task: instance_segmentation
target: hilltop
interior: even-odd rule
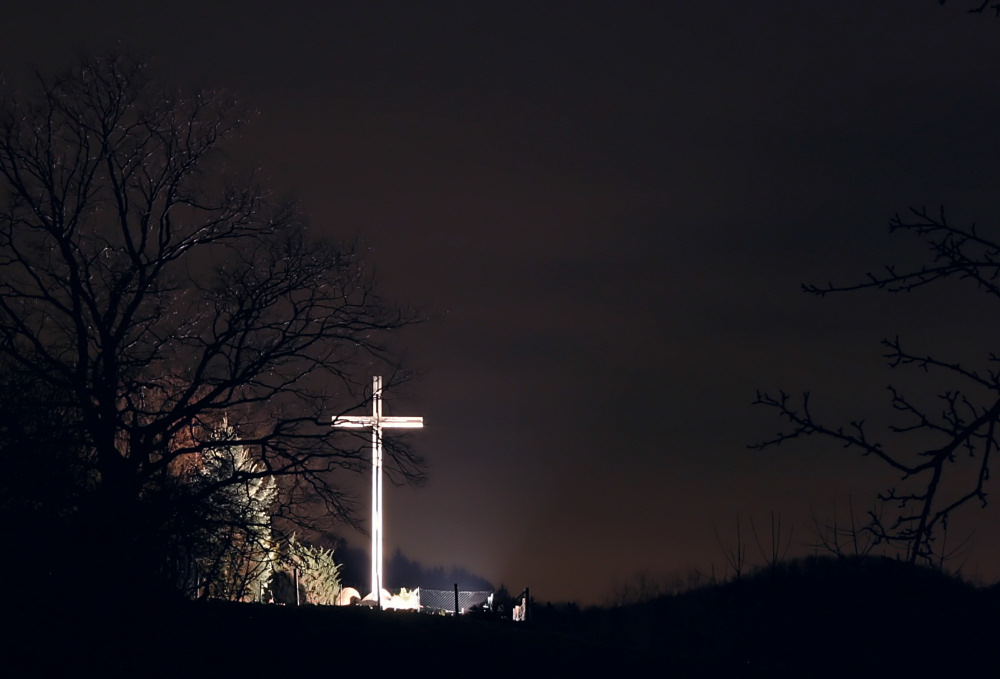
[[[642,670],[676,671],[685,676],[872,676],[884,672],[921,677],[932,668],[946,668],[951,676],[980,671],[994,664],[990,649],[1000,629],[997,588],[981,588],[947,574],[886,559],[809,558],[776,565],[743,579],[709,586],[639,604],[607,609],[536,605],[533,621],[522,625],[477,614],[455,618],[409,613],[381,613],[369,610],[206,602],[114,607],[97,610],[65,607],[57,613],[33,609],[19,613],[8,654],[22,674],[50,675],[59,670],[94,676],[266,676],[317,671],[347,673],[369,669],[476,677],[526,674]]]

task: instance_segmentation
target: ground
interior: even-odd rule
[[[461,677],[477,677],[642,671],[671,672],[678,676],[873,676],[885,672],[923,676],[930,668],[945,669],[943,676],[977,675],[995,663],[989,651],[1000,629],[997,588],[976,587],[946,575],[890,561],[814,559],[782,564],[745,579],[625,607],[583,610],[570,606],[535,605],[533,621],[521,624],[472,614],[458,618],[355,608],[302,607],[206,602],[86,611],[67,607],[57,614],[34,609],[18,614],[5,656],[14,676],[174,677],[179,676],[241,677],[378,670]]]

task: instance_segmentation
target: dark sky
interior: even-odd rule
[[[69,65],[75,53],[124,47],[149,58],[158,72],[179,83],[224,86],[261,113],[232,151],[262,166],[277,190],[298,195],[318,233],[362,239],[388,296],[419,306],[433,318],[401,338],[410,364],[423,374],[403,395],[387,395],[386,411],[427,420],[413,443],[431,464],[428,485],[388,491],[386,554],[397,549],[429,566],[461,566],[515,592],[528,585],[540,599],[598,603],[638,571],[669,578],[695,570],[723,572],[738,516],[752,517],[768,541],[769,512],[780,513],[798,553],[808,550],[811,512],[826,522],[852,498],[860,511],[892,477],[880,464],[821,441],[759,453],[746,447],[781,427],[772,413],[751,405],[756,389],[812,390],[815,409],[832,421],[861,416],[884,422],[887,384],[897,379],[919,391],[942,384],[890,373],[880,358],[879,338],[901,334],[914,348],[978,360],[1000,327],[985,299],[958,285],[897,298],[873,293],[817,299],[800,292],[801,282],[853,281],[885,261],[914,261],[921,248],[886,231],[889,217],[914,205],[946,206],[952,219],[993,229],[1000,218],[997,165],[1000,154],[1000,20],[964,13],[969,3],[914,0],[651,2],[171,2],[33,2],[4,10],[0,68],[15,78],[34,65],[47,71]],[[961,529],[974,537],[964,572],[991,581],[1000,576],[999,518],[987,512],[967,515]]]

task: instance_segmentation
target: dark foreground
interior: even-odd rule
[[[251,604],[199,603],[40,607],[5,612],[4,676],[211,677],[333,676],[368,671],[459,677],[541,676],[639,671],[689,676],[985,676],[1000,663],[992,649],[1000,631],[1000,599],[995,588],[981,589],[937,573],[883,560],[812,560],[784,564],[743,580],[628,607],[582,611],[537,606],[532,622],[520,624],[469,615],[456,619],[409,613],[381,613],[365,609],[297,608]]]

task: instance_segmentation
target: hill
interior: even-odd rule
[[[285,676],[316,672],[346,674],[369,670],[476,677],[639,671],[671,671],[683,676],[874,676],[880,674],[923,676],[940,667],[947,676],[979,674],[996,663],[989,650],[999,631],[997,588],[984,589],[935,571],[883,559],[852,560],[808,559],[778,565],[747,578],[627,607],[579,611],[572,607],[536,606],[534,620],[523,625],[470,614],[459,618],[365,610],[204,602],[93,607],[68,606],[7,612],[7,664],[17,676]]]

